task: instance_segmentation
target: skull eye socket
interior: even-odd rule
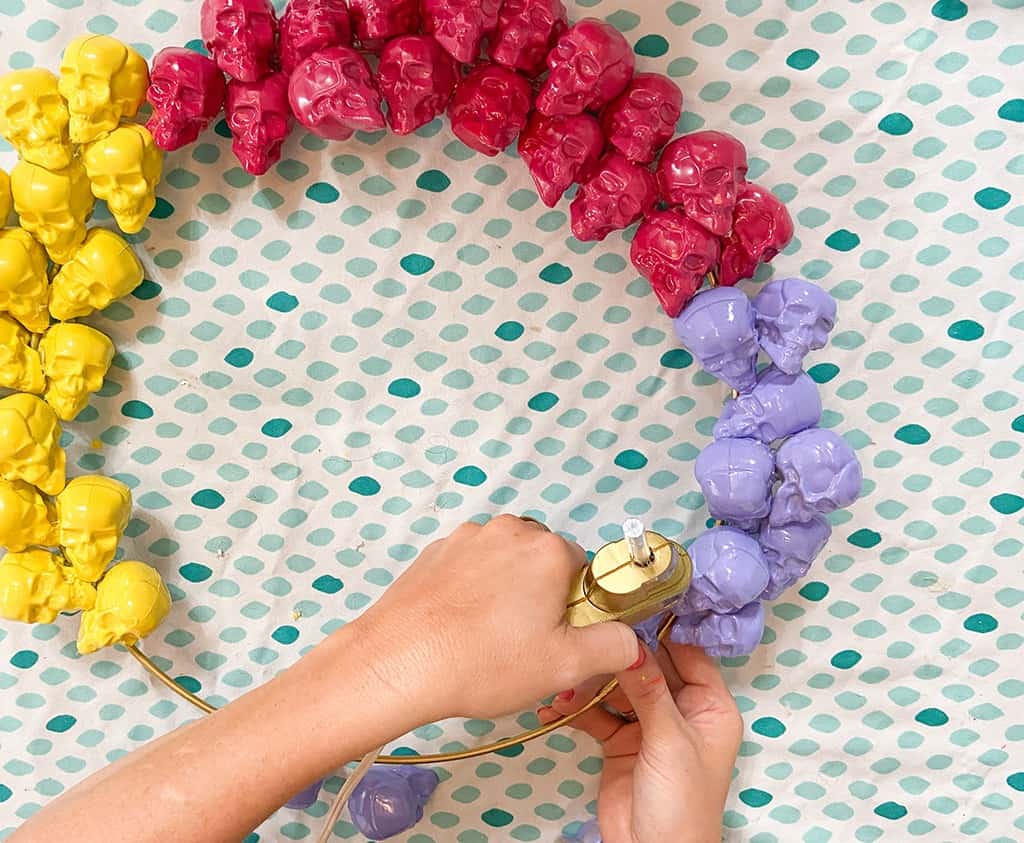
[[[363,78],[362,68],[356,62],[350,62],[342,65],[342,73],[344,77],[355,82],[361,82]]]
[[[28,109],[27,102],[24,100],[19,100],[11,105],[6,111],[5,114],[9,119],[20,119],[26,116]]]
[[[538,5],[534,5],[529,12],[529,18],[531,23],[538,27],[549,27],[554,21],[546,9]]]
[[[658,112],[660,119],[667,124],[674,125],[677,118],[676,110],[668,103],[662,103]]]
[[[628,96],[628,102],[633,106],[639,109],[645,110],[651,108],[656,104],[658,99],[652,92],[642,89],[634,89]]]
[[[682,261],[683,268],[693,272],[697,272],[702,271],[705,267],[705,262],[703,258],[696,254],[689,254]]]
[[[605,192],[611,194],[621,193],[626,188],[625,180],[618,176],[610,172],[604,171],[600,176],[598,180],[598,187]]]
[[[704,174],[704,181],[711,185],[720,185],[725,181],[729,171],[727,168],[719,166],[708,169]]]
[[[233,110],[230,121],[233,127],[243,129],[257,120],[257,112],[256,108],[250,105],[242,105]]]
[[[413,62],[406,66],[406,76],[412,81],[419,83],[425,83],[430,81],[432,75],[429,67],[423,63],[417,62]]]
[[[223,37],[228,37],[234,35],[244,24],[244,19],[240,12],[232,8],[225,8],[217,18],[217,33]]]
[[[582,159],[586,151],[584,144],[578,138],[572,137],[566,137],[563,142],[562,147],[563,152],[569,159]]]
[[[597,60],[591,56],[587,55],[581,55],[577,63],[577,69],[580,75],[586,80],[594,80],[600,75],[601,67]]]

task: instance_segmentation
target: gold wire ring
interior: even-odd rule
[[[549,532],[551,531],[549,527],[545,524],[539,520],[533,517],[526,515],[519,515],[519,519],[523,521],[535,524],[541,527],[545,530]]]

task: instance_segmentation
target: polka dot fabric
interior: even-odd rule
[[[236,166],[223,123],[168,159],[157,211],[135,240],[148,275],[141,288],[91,321],[114,338],[120,353],[103,389],[66,435],[72,474],[101,471],[131,484],[138,505],[122,550],[158,566],[176,598],[169,618],[144,648],[186,686],[221,704],[265,680],[377,598],[423,546],[461,521],[511,509],[537,515],[594,549],[630,514],[673,537],[693,538],[708,518],[691,471],[727,393],[678,348],[648,286],[627,263],[629,233],[594,244],[570,237],[566,202],[545,210],[519,161],[474,155],[437,120],[407,139],[378,133],[335,145],[296,132],[280,164],[257,181]],[[1024,172],[1020,78],[1024,56],[1021,0],[918,3],[731,0],[707,4],[586,0],[569,13],[607,18],[634,44],[640,70],[668,72],[686,93],[679,129],[720,128],[745,140],[752,177],[790,204],[797,238],[774,264],[778,276],[805,275],[840,300],[840,327],[808,364],[827,406],[823,424],[843,431],[866,467],[865,497],[833,519],[835,534],[809,578],[770,607],[763,647],[725,669],[749,724],[724,822],[728,841],[1020,840],[1024,833],[1021,709],[1022,391]],[[78,779],[196,714],[153,684],[122,650],[78,658],[72,618],[48,626],[0,626],[0,838]],[[443,781],[422,822],[403,843],[551,841],[593,812],[601,751],[588,739],[566,732],[506,753],[441,769]],[[61,45],[84,30],[117,35],[149,57],[161,46],[198,39],[197,3],[181,0],[0,0],[4,67],[55,66]],[[400,742],[399,751],[451,749],[536,724],[527,712],[503,722],[459,721],[425,726]],[[280,810],[246,841],[308,840],[328,808],[323,799],[305,812]],[[342,839],[361,839],[350,823],[339,823]]]

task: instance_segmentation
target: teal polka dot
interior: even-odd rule
[[[909,812],[905,806],[895,802],[890,801],[878,805],[874,810],[875,814],[886,819],[895,820],[903,818]]]
[[[295,309],[298,305],[298,299],[294,296],[284,292],[280,291],[271,295],[266,302],[267,306],[271,309],[282,313],[286,313]]]
[[[785,725],[775,717],[763,717],[756,720],[751,724],[751,729],[756,733],[771,738],[775,738],[779,737],[785,733],[786,729]]]
[[[337,201],[340,197],[340,193],[337,188],[329,184],[322,182],[316,182],[308,187],[305,194],[309,199],[322,204],[327,204]]]
[[[193,504],[202,508],[211,510],[216,509],[224,504],[225,498],[218,491],[211,489],[202,489],[193,494],[191,500]]]
[[[289,625],[282,625],[275,629],[271,635],[272,638],[279,643],[286,645],[294,643],[299,638],[299,632],[296,627]]]
[[[289,420],[281,418],[275,418],[269,420],[262,425],[261,432],[265,435],[272,438],[280,438],[289,432],[292,428],[292,424]]]
[[[964,628],[971,632],[987,633],[993,631],[998,627],[998,623],[995,618],[986,613],[980,613],[969,616],[964,622]]]
[[[931,437],[930,431],[918,424],[908,424],[899,428],[894,435],[897,440],[913,445],[918,445],[923,444],[929,441]]]
[[[74,716],[65,714],[52,717],[46,724],[46,729],[51,732],[60,733],[66,732],[74,726],[77,720]]]
[[[972,320],[960,320],[951,324],[947,331],[948,336],[953,339],[965,341],[972,341],[978,339],[984,335],[984,330],[983,326]]]
[[[773,798],[772,794],[760,789],[754,788],[747,788],[739,792],[739,797],[742,802],[750,807],[755,808],[763,807],[771,802]]]
[[[559,400],[558,396],[550,392],[542,392],[535,395],[527,402],[530,409],[539,412],[544,412],[555,406]]]
[[[878,532],[865,528],[861,528],[850,535],[848,541],[856,546],[864,548],[868,548],[876,546],[881,542],[881,536]]]
[[[405,255],[400,261],[401,267],[407,272],[413,275],[422,275],[434,268],[435,262],[429,257],[419,254],[413,254]]]
[[[888,114],[879,121],[878,128],[885,133],[895,136],[900,136],[908,134],[913,128],[913,123],[909,117],[901,113],[897,112]]]
[[[447,189],[451,184],[450,178],[442,172],[436,169],[432,169],[423,172],[416,180],[417,187],[430,192],[439,193]]]
[[[479,486],[485,482],[487,477],[484,471],[480,468],[474,465],[468,465],[460,468],[454,473],[453,478],[456,483],[473,487]]]
[[[545,267],[540,271],[539,276],[542,280],[552,284],[559,285],[563,284],[572,277],[572,271],[565,265],[558,263],[552,263]]]
[[[1010,99],[1000,107],[997,113],[1000,118],[1014,122],[1020,123],[1024,122],[1024,98]]]
[[[369,496],[376,495],[381,489],[380,483],[373,478],[368,476],[360,476],[351,481],[348,487],[353,493],[364,496]]]
[[[831,659],[831,663],[834,667],[845,670],[853,667],[861,661],[862,655],[858,652],[854,650],[844,650],[835,654]]]
[[[225,357],[225,362],[234,367],[238,368],[242,368],[249,365],[255,357],[251,349],[239,347],[231,350]]]
[[[948,715],[940,709],[936,708],[927,708],[920,711],[915,717],[916,721],[925,725],[935,727],[945,725],[949,720]]]
[[[202,582],[208,579],[212,576],[212,570],[208,567],[198,563],[190,562],[180,567],[179,572],[188,581],[197,583]]]
[[[788,56],[786,60],[787,65],[797,70],[805,70],[810,68],[819,60],[820,56],[818,52],[809,48],[803,48],[795,51]]]
[[[37,652],[30,650],[20,650],[11,657],[10,662],[13,666],[22,669],[28,669],[35,665],[38,660],[39,656]]]
[[[130,418],[142,420],[152,418],[154,414],[152,407],[148,404],[142,401],[133,399],[128,401],[123,404],[121,410],[122,414]]]
[[[388,388],[388,393],[397,397],[408,398],[414,397],[421,393],[421,386],[415,381],[408,378],[400,378],[391,382]]]
[[[614,461],[617,466],[629,470],[637,470],[646,466],[648,461],[646,456],[639,452],[633,449],[628,449],[621,452],[616,456]]]
[[[335,594],[343,588],[343,581],[331,575],[324,574],[317,578],[313,583],[313,588],[325,594]]]
[[[967,15],[968,11],[968,5],[962,0],[937,0],[932,7],[931,12],[937,18],[948,21],[955,21]]]
[[[492,827],[498,828],[506,826],[513,822],[514,816],[510,813],[501,809],[494,808],[486,811],[481,814],[482,820],[488,825]]]
[[[1011,195],[1007,192],[999,188],[991,187],[987,187],[977,191],[974,195],[974,200],[978,205],[987,210],[993,210],[998,209],[1006,205],[1011,200]]]
[[[519,339],[525,331],[524,327],[520,322],[514,321],[507,321],[498,326],[494,334],[499,338],[508,341],[513,341]]]
[[[851,251],[860,245],[860,239],[858,235],[846,229],[839,229],[828,236],[825,241],[825,244],[836,251],[845,252]]]

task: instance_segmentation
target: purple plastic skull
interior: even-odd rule
[[[634,76],[626,90],[603,109],[601,117],[602,126],[610,144],[632,161],[645,164],[654,161],[659,150],[672,138],[682,110],[683,95],[678,86],[666,76],[655,73],[642,73]]]
[[[665,613],[658,613],[637,624],[633,624],[632,627],[637,636],[652,652],[658,649],[659,643],[657,634],[660,626],[665,617]]]
[[[377,46],[385,39],[407,34],[413,34],[418,31],[420,22],[419,0],[348,0],[348,4],[353,31],[363,47],[367,49]]]
[[[597,119],[588,114],[554,117],[548,117],[534,110],[526,127],[519,135],[518,152],[530,172],[542,202],[552,208],[572,184],[586,178],[598,161],[604,146],[604,138]]]
[[[314,804],[317,800],[319,792],[324,780],[318,779],[305,789],[294,796],[286,802],[286,808],[303,810]]]
[[[732,231],[723,241],[721,263],[718,280],[721,285],[730,286],[742,279],[753,277],[759,263],[771,261],[792,239],[794,232],[793,222],[785,205],[768,190],[754,183],[748,182],[739,189],[732,224]]]
[[[458,85],[447,110],[453,133],[468,146],[489,156],[495,156],[516,140],[517,135],[525,127],[530,109],[531,91],[529,82],[518,73],[494,64],[475,67]]]
[[[702,490],[712,517],[747,530],[756,529],[759,521],[770,513],[772,488],[775,478],[775,463],[771,450],[762,442],[751,439],[720,439],[705,447],[695,461],[695,477]]]
[[[315,134],[328,139],[345,140],[357,130],[372,131],[386,128],[381,108],[381,98],[366,60],[352,47],[339,46],[329,48],[309,56],[296,67],[289,80],[288,93],[291,109],[298,122]]]
[[[425,806],[438,784],[438,777],[433,771],[418,767],[389,767],[375,764],[357,785],[349,799],[348,806],[353,822],[362,834],[373,840],[381,840],[401,833],[411,828],[422,818]]]
[[[666,147],[659,160],[658,175],[662,198],[669,204],[681,206],[687,215],[718,236],[727,235],[731,229],[738,188],[744,183],[747,170],[746,150],[741,142],[731,135],[714,131],[700,131],[679,137]]]
[[[701,647],[710,657],[727,658],[749,655],[756,649],[761,640],[764,627],[764,611],[761,602],[753,602],[732,614],[709,614],[700,619],[687,617],[678,619],[670,633],[670,639],[675,643]]]
[[[241,82],[254,82],[266,76],[272,71],[276,52],[277,21],[270,0],[203,0],[200,15],[202,37],[208,50],[222,71]]]
[[[279,72],[255,82],[244,82],[234,79],[228,82],[226,102],[227,121],[233,136],[232,149],[245,170],[254,175],[261,175],[280,159],[282,146],[291,128],[291,114],[288,103],[288,78],[286,74]]]
[[[451,56],[430,36],[408,35],[388,40],[381,53],[377,76],[378,87],[388,107],[387,120],[392,130],[398,134],[405,135],[426,124],[445,110],[458,80],[458,68]]]
[[[807,522],[794,522],[777,526],[766,523],[762,525],[759,538],[769,570],[770,581],[760,598],[767,600],[777,599],[782,593],[805,575],[813,562],[830,538],[832,528],[825,516],[816,514]]]
[[[440,45],[459,62],[470,64],[476,61],[483,37],[497,27],[501,0],[422,0],[421,4],[423,19],[424,31],[433,35]]]
[[[550,47],[567,28],[567,12],[561,0],[505,0],[500,10],[497,28],[490,40],[490,57],[494,62],[534,77],[542,73],[546,68],[545,60]]]
[[[797,521],[811,521],[816,513],[825,514],[850,505],[859,497],[862,483],[862,470],[852,447],[840,436],[832,431],[819,428],[813,428],[797,434],[786,441],[776,453],[776,465],[782,480],[771,507],[770,522],[771,526],[780,526]]]
[[[537,96],[537,109],[548,116],[578,114],[586,110],[596,111],[623,92],[633,75],[635,60],[633,50],[619,31],[609,24],[592,18],[583,18],[562,35],[547,57],[547,65],[550,71]]]
[[[193,142],[223,107],[226,94],[226,84],[223,74],[212,59],[188,49],[176,47],[163,48],[153,59],[147,96],[152,108],[152,115],[146,125],[158,147],[168,151],[177,149]]]
[[[758,346],[754,325],[754,310],[747,296],[737,289],[719,287],[700,292],[674,321],[675,332],[686,348],[696,356],[706,370],[740,392],[746,392],[753,388],[756,381],[756,365]]]
[[[586,181],[582,183],[570,207],[572,232],[578,240],[602,240],[611,232],[626,228],[652,210],[657,199],[656,183],[653,176],[647,169],[630,161],[616,151],[604,156]]]
[[[280,21],[279,36],[280,40],[279,47],[282,69],[289,75],[302,60],[315,53],[330,47],[350,45],[352,40],[348,10],[344,0],[290,0]]]
[[[769,444],[777,440],[817,425],[822,415],[822,405],[817,385],[806,373],[789,375],[772,366],[761,372],[753,389],[726,402],[720,417],[714,428],[714,438],[755,438]]]
[[[800,371],[807,353],[825,346],[828,336],[835,324],[837,310],[835,300],[819,286],[803,279],[791,278],[771,281],[764,286],[754,300],[758,338],[761,346],[779,369],[790,374]]]
[[[582,824],[575,832],[570,835],[565,835],[560,838],[560,843],[602,843],[602,839],[597,819],[590,819]]]
[[[769,582],[769,571],[761,548],[756,539],[741,530],[726,526],[719,526],[704,532],[693,542],[688,550],[693,566],[692,580],[689,588],[679,602],[678,615],[694,615],[706,612],[729,613],[737,611],[760,596]]]

